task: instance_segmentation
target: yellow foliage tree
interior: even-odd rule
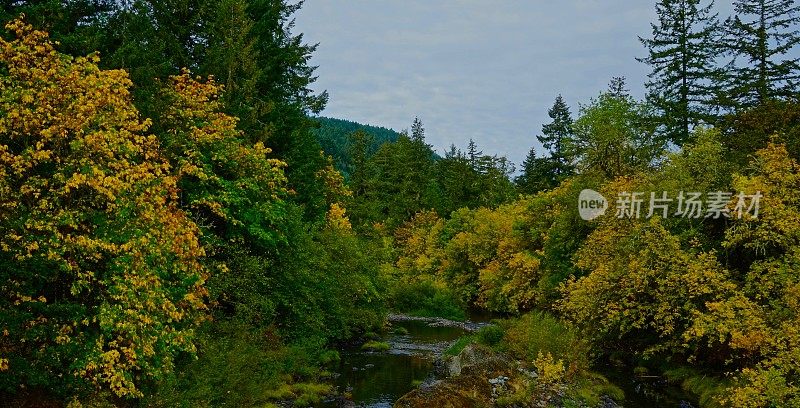
[[[237,126],[238,119],[223,112],[223,107],[220,97],[224,89],[212,78],[202,81],[185,71],[180,75],[170,77],[171,84],[163,91],[168,105],[158,123],[162,129],[160,134],[166,157],[173,165],[182,197],[182,205],[204,229],[206,249],[210,251],[231,242],[246,245],[260,252],[269,251],[285,239],[278,232],[286,193],[285,162],[271,157],[271,149],[260,142],[249,143]]]
[[[752,194],[760,191],[763,196],[760,202],[758,217],[746,215],[740,220],[736,220],[727,230],[724,246],[744,259],[753,260],[747,268],[739,290],[735,295],[709,305],[709,312],[699,316],[693,331],[694,335],[707,337],[710,342],[717,342],[734,350],[740,359],[758,362],[739,370],[736,383],[721,400],[727,405],[738,407],[800,406],[800,165],[790,157],[784,145],[770,143],[766,148],[758,151],[752,164],[753,174],[733,177],[735,190]]]
[[[206,272],[198,260],[205,254],[199,243],[197,226],[178,208],[178,186],[167,161],[160,156],[157,137],[146,134],[150,121],[140,119],[128,91],[132,83],[123,70],[99,70],[97,56],[74,58],[56,52],[46,33],[36,31],[19,20],[6,26],[17,38],[8,41],[0,38],[0,281],[0,352],[9,369],[0,373],[0,382],[7,386],[24,383],[77,392],[88,383],[121,396],[141,396],[140,383],[170,373],[176,353],[193,351],[194,326],[205,317]]]

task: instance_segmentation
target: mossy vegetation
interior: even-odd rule
[[[361,346],[361,350],[365,351],[376,352],[383,352],[387,351],[392,347],[388,343],[374,340],[370,340],[365,343]]]

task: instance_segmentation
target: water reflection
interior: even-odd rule
[[[353,402],[360,407],[391,407],[396,400],[411,390],[431,375],[435,358],[450,346],[454,341],[465,333],[462,329],[451,327],[430,327],[427,323],[419,321],[394,322],[394,327],[404,327],[409,334],[389,334],[383,340],[391,346],[390,351],[383,353],[364,352],[356,350],[342,352],[342,359],[337,370],[338,377],[334,381],[340,392],[350,393]]]

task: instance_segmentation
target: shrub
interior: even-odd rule
[[[463,305],[453,291],[428,281],[410,283],[398,282],[392,289],[390,296],[390,304],[394,311],[422,317],[439,317],[461,321],[465,320],[466,316]]]
[[[589,364],[589,345],[581,339],[576,330],[566,325],[556,318],[544,312],[531,312],[519,318],[503,322],[504,337],[500,347],[518,358],[531,362],[537,359],[540,353],[549,354],[555,359],[564,361],[567,365],[567,371],[569,375],[588,370]]]
[[[492,325],[481,328],[476,334],[476,338],[479,343],[490,346],[496,346],[502,341],[505,334],[503,328],[497,325]]]

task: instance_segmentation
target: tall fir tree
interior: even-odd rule
[[[352,192],[352,196],[348,205],[351,220],[355,226],[360,226],[364,224],[368,221],[376,218],[371,211],[371,203],[369,195],[370,191],[371,169],[369,160],[370,156],[370,150],[375,137],[363,130],[359,129],[352,133],[348,137],[348,149],[351,160],[348,164],[349,186]]]
[[[622,76],[617,77],[612,77],[609,83],[608,92],[616,97],[623,98],[630,96],[630,91],[627,87],[626,77]]]
[[[229,113],[239,118],[239,128],[253,129],[265,110],[258,98],[256,84],[263,72],[259,65],[256,40],[252,34],[253,22],[248,12],[248,0],[217,0],[206,4],[211,6],[203,13],[209,17],[206,26],[208,40],[204,60],[200,62],[200,71],[206,74],[214,75],[217,80],[224,85],[223,101]]]
[[[526,194],[534,194],[540,191],[552,188],[555,184],[555,177],[553,166],[554,162],[545,157],[537,157],[535,148],[531,148],[522,165],[522,173],[514,179],[519,191]]]
[[[800,42],[800,31],[796,30],[800,22],[800,6],[793,0],[736,0],[733,5],[737,14],[726,21],[727,38],[725,43],[728,53],[734,57],[728,66],[729,91],[725,102],[735,108],[742,107],[749,107],[763,103],[770,99],[798,96],[797,86],[800,82],[800,57],[793,58],[791,52]]]
[[[653,103],[661,111],[661,124],[667,139],[678,145],[682,145],[690,140],[692,127],[696,124],[712,120],[714,95],[718,94],[720,71],[715,64],[720,26],[717,14],[713,13],[713,0],[704,5],[702,0],[659,0],[655,6],[659,21],[652,25],[652,38],[639,38],[650,54],[646,57],[636,59],[649,65],[652,70],[646,85]]]
[[[318,113],[325,107],[328,96],[327,92],[315,93],[310,87],[316,79],[314,72],[316,67],[309,64],[311,56],[318,46],[304,42],[303,35],[293,33],[295,13],[302,7],[303,3],[284,0],[249,0],[248,11],[253,24],[251,31],[256,44],[255,48],[261,73],[255,83],[257,100],[261,101],[260,115],[249,132],[254,135],[261,133],[262,137],[278,156],[284,158],[288,165],[286,173],[291,187],[297,192],[296,201],[303,206],[307,219],[322,219],[328,207],[319,198],[325,189],[324,182],[317,176],[327,163],[321,152],[321,146],[311,132],[314,123],[308,115]]]
[[[425,130],[421,120],[417,117],[415,117],[412,124],[411,133],[411,138],[413,141],[422,142],[424,143],[425,139]]]
[[[536,137],[542,146],[549,151],[549,156],[545,159],[551,162],[549,167],[553,173],[553,183],[552,187],[575,171],[567,152],[567,146],[570,140],[574,135],[572,127],[573,121],[569,107],[562,96],[558,95],[553,106],[549,109],[548,115],[553,121],[542,126],[542,135]]]
[[[478,158],[484,153],[479,150],[475,141],[471,137],[468,144],[467,153],[467,158],[469,162],[473,169],[477,169],[478,165]]]
[[[477,183],[472,183],[476,175],[465,154],[454,145],[451,145],[449,149],[445,154],[444,158],[436,161],[436,174],[442,190],[442,209],[441,214],[446,215],[462,207],[469,207],[470,201],[480,193],[471,187]]]

